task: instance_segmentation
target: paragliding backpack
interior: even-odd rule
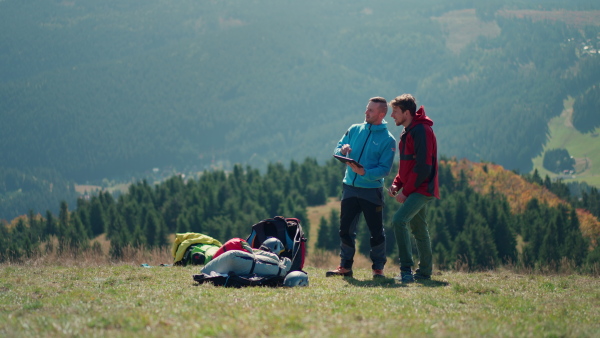
[[[259,248],[266,239],[270,237],[274,237],[280,240],[284,245],[285,249],[279,256],[286,257],[292,261],[292,265],[290,271],[301,271],[304,265],[306,253],[306,239],[299,220],[296,218],[287,218],[280,216],[275,216],[274,218],[266,219],[260,221],[252,226],[252,230],[250,235],[246,240],[252,248]]]
[[[217,275],[210,275],[203,273],[199,274],[195,274],[191,277],[199,284],[210,283],[216,286],[232,287],[237,288],[252,286],[259,286],[274,287],[283,286],[284,281],[284,277],[280,276],[240,276],[231,270],[227,276]]]

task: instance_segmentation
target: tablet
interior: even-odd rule
[[[336,159],[344,163],[352,163],[358,165],[358,167],[362,168],[363,166],[359,163],[357,162],[353,159],[346,157],[338,155],[333,155]]]

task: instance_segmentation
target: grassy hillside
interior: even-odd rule
[[[599,319],[600,282],[598,278],[575,275],[535,275],[505,271],[477,273],[447,272],[434,276],[433,281],[421,284],[403,285],[391,279],[373,282],[368,269],[357,269],[354,279],[324,278],[325,269],[308,267],[310,286],[302,288],[258,288],[233,289],[195,284],[191,275],[199,272],[198,267],[157,267],[158,261],[145,261],[155,268],[141,268],[138,261],[114,265],[98,265],[80,261],[72,265],[60,265],[40,260],[21,266],[0,265],[0,335],[8,337],[23,336],[61,337],[66,336],[108,336],[119,337],[144,335],[148,337],[187,336],[255,337],[260,336],[304,337],[334,337],[345,336],[362,337],[435,336],[439,337],[526,336],[596,336],[600,329]]]
[[[562,178],[565,182],[576,181],[582,181],[594,186],[600,187],[600,146],[599,129],[593,132],[583,134],[573,127],[572,122],[573,105],[574,99],[565,100],[565,108],[561,115],[550,120],[548,124],[549,128],[549,133],[548,140],[544,147],[544,152],[533,159],[534,167],[539,172],[542,177],[546,175],[552,178]],[[574,175],[562,175],[551,172],[543,168],[543,155],[546,150],[559,148],[566,149],[576,162]]]

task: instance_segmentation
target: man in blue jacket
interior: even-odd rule
[[[375,97],[370,99],[365,112],[365,119],[364,123],[352,125],[342,137],[334,151],[334,155],[340,155],[351,158],[360,164],[347,164],[343,185],[339,233],[341,242],[341,262],[339,268],[327,272],[325,276],[352,276],[352,266],[354,261],[357,223],[362,212],[370,232],[370,257],[372,261],[373,278],[385,277],[383,271],[386,260],[386,239],[383,224],[383,193],[384,177],[390,173],[396,151],[396,140],[388,130],[387,123],[384,119],[388,111],[387,101],[381,97]]]

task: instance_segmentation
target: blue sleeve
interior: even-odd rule
[[[395,155],[396,141],[393,137],[390,137],[383,147],[381,155],[378,163],[375,167],[367,169],[363,178],[367,180],[374,181],[382,179],[389,175],[392,167]]]
[[[342,155],[341,151],[341,147],[345,144],[349,144],[350,142],[349,135],[350,129],[348,129],[338,143],[333,153],[335,155]]]

